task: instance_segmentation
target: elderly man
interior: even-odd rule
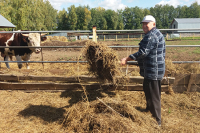
[[[128,57],[124,58],[121,60],[121,64],[124,65],[129,61],[131,60],[135,60],[137,61],[140,68],[140,75],[144,77],[143,85],[143,89],[145,94],[146,100],[146,107],[145,111],[149,111],[151,112],[153,117],[155,117],[157,122],[160,127],[161,125],[161,81],[164,75],[165,71],[165,40],[163,35],[156,27],[156,21],[154,17],[150,15],[148,15],[143,18],[142,22],[142,27],[145,34],[144,38],[143,38],[139,44],[139,49],[137,53],[132,54]]]

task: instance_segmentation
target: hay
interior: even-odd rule
[[[115,52],[110,48],[106,45],[102,43],[96,43],[92,41],[87,41],[85,45],[84,52],[83,52],[86,57],[87,62],[88,60],[89,68],[89,72],[93,73],[96,77],[102,80],[106,80],[111,81],[114,83],[116,83],[116,76],[122,75],[121,74],[118,68],[119,68],[119,61],[117,56]]]
[[[42,43],[50,41],[55,41],[68,42],[68,39],[64,36],[47,36],[47,40],[43,41]]]
[[[191,63],[187,64],[173,64],[172,61],[173,60],[167,59],[165,63],[166,63],[166,71],[172,76],[175,74],[184,74],[182,73],[187,74],[193,73],[196,74],[200,73],[200,65],[198,63],[194,63],[190,64]]]
[[[88,103],[79,103],[71,108],[63,123],[63,126],[69,131],[74,132],[72,131],[79,132],[114,132],[128,132],[126,131],[133,132],[139,131],[144,132],[148,132],[148,130],[154,131],[151,129],[146,127],[146,125],[150,125],[147,127],[155,128],[157,125],[155,120],[149,115],[145,116],[143,113],[138,111],[130,103],[123,101],[119,101],[119,99],[113,98],[115,99],[106,98],[102,99],[107,102],[105,103],[110,106],[114,110],[119,113],[116,113],[100,102],[96,101],[89,103],[90,106],[88,106]]]
[[[197,92],[193,93],[176,94],[172,95],[162,94],[161,99],[162,107],[161,105],[162,117],[162,126],[160,129],[156,129],[157,125],[156,120],[152,117],[150,112],[142,112],[141,109],[145,108],[146,102],[145,97],[143,92],[125,91],[105,92],[107,91],[88,91],[88,101],[85,102],[82,97],[85,93],[80,90],[78,91],[68,90],[65,92],[52,93],[48,92],[43,92],[25,93],[21,91],[0,91],[0,100],[1,98],[0,107],[1,105],[0,112],[1,116],[0,132],[51,132],[61,133],[66,132],[108,132],[112,133],[119,132],[140,132],[144,133],[155,132],[182,132],[186,133],[191,132],[200,132],[200,123],[199,119],[200,115],[200,93]],[[122,117],[108,108],[98,100],[95,98],[98,97],[104,102],[117,112],[123,115]]]

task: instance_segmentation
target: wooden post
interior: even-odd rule
[[[116,36],[116,42],[117,40],[117,34]]]
[[[97,43],[96,28],[96,26],[93,26],[93,41]]]
[[[169,36],[167,32],[166,39],[167,40],[168,40],[168,36]]]
[[[104,42],[105,40],[105,34],[104,36]]]
[[[188,85],[187,92],[190,92],[191,88],[191,86],[196,78],[196,74],[191,73]]]
[[[128,35],[128,42],[129,40],[129,33]]]
[[[194,32],[193,34],[193,41],[194,39]]]

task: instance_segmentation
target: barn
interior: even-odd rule
[[[171,24],[170,25],[170,29],[200,29],[200,18],[174,18]],[[200,34],[200,31],[198,30],[177,30],[176,32],[175,30],[171,36],[172,37],[179,37],[181,35],[183,37],[190,37],[195,35],[196,36],[200,36],[199,32]]]

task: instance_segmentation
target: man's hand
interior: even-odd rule
[[[131,61],[132,59],[130,57],[126,57],[126,58],[121,59],[121,65],[126,65],[127,61]]]
[[[125,59],[124,57],[121,61],[121,65],[126,65],[127,61],[127,56]]]

